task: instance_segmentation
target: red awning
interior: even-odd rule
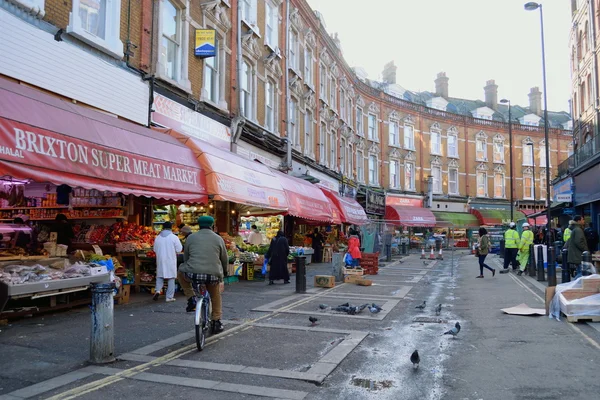
[[[151,130],[63,100],[21,85],[0,78],[0,177],[5,176],[44,182],[151,197],[198,203],[207,203],[207,195],[204,174],[191,151],[174,139]]]
[[[511,214],[510,210],[484,209],[471,209],[471,213],[475,215],[478,219],[481,225],[491,226],[495,226],[508,225],[511,221]],[[514,221],[525,219],[525,215],[521,211],[513,210],[513,215]]]
[[[396,222],[401,226],[418,227],[434,227],[436,224],[436,219],[432,212],[428,209],[419,207],[394,205],[386,205],[385,220]]]
[[[527,222],[531,225],[534,226],[543,226],[547,225],[547,215],[539,215],[535,217],[529,217],[529,215],[534,214],[538,213],[537,212],[533,210],[522,209],[519,211],[526,215],[528,220]]]
[[[332,211],[329,200],[318,187],[304,180],[277,171],[273,171],[279,180],[288,200],[289,209],[288,214],[304,219],[332,223]]]
[[[215,200],[228,201],[244,205],[281,212],[288,210],[288,202],[279,180],[271,170],[263,164],[246,159],[234,153],[216,148],[207,143],[180,133],[168,128],[165,132],[178,139],[192,150],[206,173],[206,178],[208,194],[213,195]]]
[[[364,225],[370,222],[362,206],[352,198],[343,197],[332,191],[320,186],[319,187],[326,196],[340,212],[340,221],[343,223],[358,225]],[[334,220],[336,219],[334,215]]]

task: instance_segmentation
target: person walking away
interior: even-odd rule
[[[199,231],[189,236],[186,240],[184,248],[184,262],[179,268],[178,281],[188,299],[186,308],[186,312],[193,312],[196,307],[196,297],[192,286],[192,282],[205,285],[210,295],[212,308],[211,319],[211,333],[219,333],[225,330],[221,321],[222,315],[222,301],[220,284],[227,274],[228,259],[227,250],[224,240],[212,230],[214,223],[214,218],[205,215],[198,218]]]
[[[253,245],[258,246],[262,244],[262,235],[260,231],[258,229],[256,225],[252,225],[251,227],[251,231],[249,235],[247,240],[249,244]]]
[[[361,256],[360,245],[360,241],[359,237],[354,229],[350,229],[349,233],[350,235],[348,241],[348,251],[353,260],[352,267],[356,268],[360,266]]]
[[[505,253],[503,269],[500,273],[509,273],[508,265],[512,263],[512,269],[515,270],[517,269],[517,264],[516,257],[518,252],[519,240],[520,242],[519,234],[516,230],[516,225],[514,222],[510,222],[508,230],[504,233],[505,245]]]
[[[574,219],[575,224],[572,230],[570,240],[569,238],[568,253],[568,263],[572,271],[575,270],[575,279],[579,278],[582,274],[582,253],[588,250],[584,232],[582,228],[585,223],[583,217],[576,215]]]
[[[314,228],[313,234],[308,234],[307,237],[311,238],[312,242],[311,246],[313,247],[314,253],[313,257],[316,263],[323,263],[323,257],[322,253],[323,249],[324,241],[323,235],[320,233],[318,228]]]
[[[289,253],[289,243],[283,232],[281,230],[277,232],[276,237],[272,239],[268,250],[265,256],[269,261],[270,266],[269,275],[269,285],[273,285],[275,280],[283,279],[285,284],[289,284],[289,272],[287,266],[287,260]]]
[[[488,254],[489,254],[490,240],[487,234],[488,233],[486,229],[482,227],[479,228],[478,253],[478,256],[480,272],[480,275],[475,278],[484,278],[483,271],[484,267],[492,272],[492,276],[496,276],[495,275],[496,270],[492,268],[485,264],[485,260]]]
[[[599,237],[598,233],[594,228],[592,223],[589,223],[588,228],[586,228],[584,232],[588,248],[591,253],[593,253],[597,251],[599,241]]]
[[[530,250],[530,246],[534,241],[534,236],[529,223],[522,224],[523,232],[521,236],[517,258],[520,265],[517,275],[521,276],[526,269],[529,259]],[[529,266],[532,268],[534,266]]]
[[[157,301],[164,286],[164,280],[167,280],[167,285],[166,302],[171,302],[175,301],[175,279],[177,275],[177,253],[181,252],[183,247],[179,239],[172,231],[172,223],[168,221],[163,224],[163,229],[160,234],[156,237],[153,250],[156,254],[156,263],[157,267],[155,293],[152,300]]]

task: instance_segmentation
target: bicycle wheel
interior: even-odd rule
[[[197,305],[196,309],[195,322],[195,329],[196,343],[198,351],[202,351],[205,346],[206,336],[206,328],[207,324],[206,317],[206,303],[203,299]]]

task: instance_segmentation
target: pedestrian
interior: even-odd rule
[[[568,250],[568,263],[572,273],[574,269],[576,274],[575,278],[582,276],[582,269],[581,265],[582,261],[582,253],[588,250],[584,232],[582,228],[585,222],[582,216],[576,215],[573,220],[575,223],[573,227],[569,241]]]
[[[489,254],[490,240],[487,234],[488,233],[486,229],[480,226],[479,231],[479,235],[477,251],[479,263],[480,273],[476,278],[484,278],[483,271],[484,267],[492,272],[492,276],[495,276],[496,270],[492,268],[485,264],[485,260],[488,254]]]
[[[355,230],[351,228],[349,231],[350,235],[348,241],[348,251],[353,260],[352,265],[353,268],[356,268],[360,266],[361,257],[360,244],[360,239]]]
[[[272,239],[268,250],[265,256],[269,261],[270,266],[269,275],[269,285],[273,285],[275,280],[283,279],[285,284],[289,284],[289,272],[287,266],[288,261],[287,260],[289,253],[289,246],[288,241],[281,230],[277,232],[276,237]]]
[[[598,233],[594,228],[592,223],[589,223],[588,228],[586,228],[584,232],[587,243],[588,248],[590,252],[594,253],[597,249],[599,241],[599,237]]]
[[[526,269],[529,259],[530,249],[530,245],[533,244],[534,239],[533,232],[531,231],[529,223],[522,224],[523,232],[521,236],[517,258],[520,265],[517,275],[521,276]]]
[[[193,233],[192,229],[190,226],[184,225],[179,227],[179,232],[183,237],[184,240]]]
[[[512,264],[513,271],[517,269],[517,262],[516,257],[518,252],[518,248],[520,240],[519,234],[516,230],[516,225],[514,222],[510,222],[508,230],[504,233],[505,245],[505,253],[503,269],[500,273],[509,273],[509,264]]]
[[[255,224],[251,226],[251,231],[248,237],[247,242],[252,245],[256,246],[261,245],[263,240],[261,232],[260,232]]]
[[[320,263],[323,262],[323,254],[322,254],[324,242],[324,236],[320,233],[318,228],[314,228],[313,234],[305,235],[313,240],[311,245],[314,251],[314,255],[313,256],[316,263]]]
[[[55,218],[55,222],[51,228],[51,232],[57,232],[57,239],[55,243],[65,245],[70,247],[75,235],[66,215],[61,213],[58,213]]]
[[[156,255],[156,263],[157,267],[155,293],[152,300],[157,301],[164,286],[164,280],[167,280],[167,285],[166,302],[171,302],[175,301],[175,279],[177,276],[177,253],[181,252],[183,248],[180,240],[172,231],[172,223],[168,221],[163,224],[163,228],[160,234],[156,237],[153,249]]]
[[[184,263],[179,267],[178,280],[187,298],[186,312],[193,312],[196,307],[196,299],[192,284],[205,284],[210,296],[212,308],[210,329],[212,334],[221,333],[224,329],[221,321],[222,315],[222,304],[221,289],[224,287],[220,284],[227,273],[228,259],[227,250],[224,240],[217,233],[213,232],[214,218],[205,215],[198,218],[199,231],[191,235],[187,238],[184,250]]]
[[[570,220],[568,226],[564,231],[563,236],[563,241],[566,247],[567,245],[568,247],[567,243],[569,240],[571,236],[572,230],[573,229],[575,225],[575,221],[574,220]]]

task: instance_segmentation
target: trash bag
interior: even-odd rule
[[[266,275],[267,273],[268,258],[265,257],[262,267],[261,272],[262,275]]]

